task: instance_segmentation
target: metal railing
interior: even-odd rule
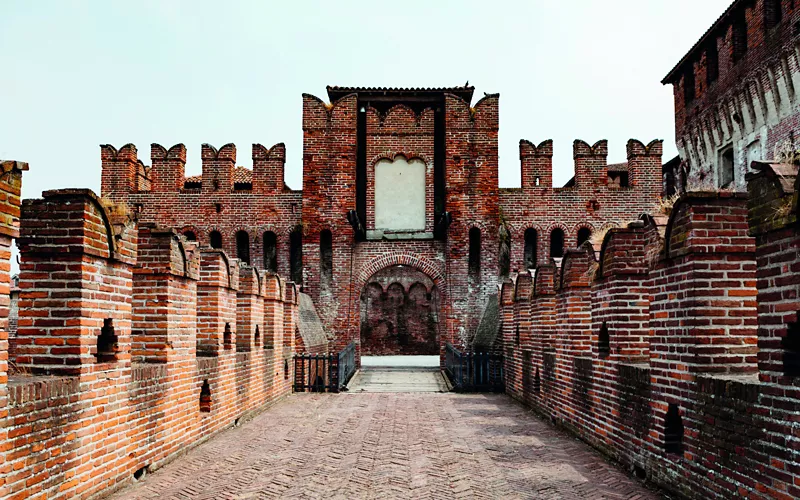
[[[338,387],[337,392],[348,383],[350,379],[354,374],[356,370],[356,347],[355,342],[351,342],[347,347],[338,353]]]
[[[447,342],[445,357],[445,371],[453,384],[455,392],[504,392],[503,356],[499,354],[485,353],[463,353]]]
[[[294,368],[295,372],[294,387],[294,392],[333,392],[338,393],[349,381],[356,369],[355,351],[355,343],[351,343],[343,350],[335,354],[296,354],[294,358]]]

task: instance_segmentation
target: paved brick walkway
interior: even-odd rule
[[[367,367],[359,371],[348,384],[350,393],[369,392],[414,392],[418,393],[425,392],[448,392],[448,388],[443,375],[439,368],[377,368]]]
[[[238,428],[229,430],[123,491],[113,498],[142,499],[248,499],[282,497],[361,499],[366,498],[540,498],[611,499],[658,498],[604,460],[589,447],[555,430],[504,395],[469,395],[425,393],[365,393],[357,394],[295,394]]]

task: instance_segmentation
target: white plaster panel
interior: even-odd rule
[[[399,156],[393,161],[385,159],[378,162],[375,166],[375,228],[392,231],[425,230],[425,176],[426,168],[424,162],[418,159],[413,159],[409,161]]]

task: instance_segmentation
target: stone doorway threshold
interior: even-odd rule
[[[348,385],[348,392],[353,393],[373,392],[392,393],[427,392],[449,392],[450,389],[439,367],[439,356],[362,356],[361,361],[362,365],[361,369],[353,378]]]

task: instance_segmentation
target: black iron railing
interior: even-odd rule
[[[456,392],[481,392],[485,391],[500,392],[504,391],[503,356],[499,354],[485,353],[463,353],[449,343],[446,345],[445,370],[453,385]]]
[[[297,354],[294,358],[294,367],[295,371],[294,392],[340,392],[356,371],[355,352],[355,343],[351,343],[343,350],[335,354]]]
[[[338,386],[337,392],[348,383],[350,379],[354,374],[356,370],[356,347],[355,342],[352,342],[344,349],[338,353],[338,378],[337,382]]]

